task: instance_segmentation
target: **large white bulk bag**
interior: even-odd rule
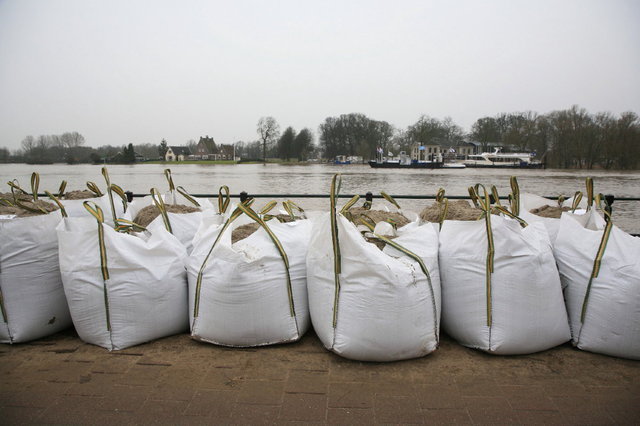
[[[632,359],[640,359],[640,238],[629,235],[610,222],[606,224],[596,211],[592,209],[582,216],[563,212],[557,242],[553,248],[563,284],[565,288],[565,296],[571,328],[573,344],[583,350]]]
[[[97,217],[69,218],[62,220],[57,229],[58,236],[60,268],[66,296],[75,328],[83,341],[114,350],[122,349],[148,341],[182,332],[188,329],[186,272],[184,266],[185,248],[176,238],[161,227],[139,234],[130,235],[118,232],[104,223],[103,212],[98,206],[91,212]]]
[[[548,234],[542,223],[533,223],[523,229],[517,220],[490,214],[489,220],[467,221],[444,221],[440,234],[439,258],[443,300],[442,315],[443,329],[462,345],[498,354],[526,354],[544,350],[561,344],[571,339],[558,271],[556,267]],[[491,209],[485,190],[485,201],[481,207],[487,212]],[[490,240],[495,254],[490,255]]]
[[[575,213],[581,203],[582,197],[582,193],[578,192],[569,200],[551,200],[535,194],[527,193],[520,193],[518,184],[516,178],[512,176],[511,181],[512,195],[511,193],[512,212],[528,223],[541,222],[546,228],[552,245],[554,244],[558,233],[560,222],[559,218],[544,217],[531,213],[531,210],[545,206],[556,207],[561,206],[572,206]],[[589,191],[589,184],[593,190],[593,184],[588,178],[587,183],[587,191]],[[579,213],[584,213],[584,210],[580,210]]]
[[[241,347],[258,346],[290,342],[300,339],[307,330],[310,324],[308,306],[305,263],[311,226],[309,219],[286,223],[271,221],[267,224],[246,205],[240,205],[231,216],[214,215],[207,211],[200,229],[194,239],[194,248],[187,262],[189,285],[189,310],[192,339],[226,346]],[[232,225],[243,211],[262,227],[245,239],[231,244]]]
[[[387,244],[382,252],[374,245],[365,241],[357,227],[335,210],[336,180],[334,176],[331,190],[332,212],[322,214],[314,220],[311,241],[307,258],[307,277],[311,317],[315,331],[326,348],[344,357],[364,361],[392,361],[423,356],[437,349],[439,336],[440,286],[437,255],[438,245],[437,225],[412,223],[399,229],[393,243],[404,248],[404,253]],[[407,255],[406,250],[418,257],[422,264]]]
[[[140,211],[144,208],[155,204],[162,212],[152,223],[162,224],[171,233],[184,245],[189,254],[192,249],[192,241],[200,225],[202,219],[203,211],[208,210],[212,210],[213,206],[209,200],[200,198],[196,200],[191,197],[188,198],[174,191],[170,191],[161,196],[154,188],[152,191],[153,195],[134,200],[130,205],[124,217],[125,220],[133,221]],[[199,208],[202,210],[188,213],[173,213],[165,210],[163,205],[170,204],[188,205]]]
[[[98,195],[102,193],[98,187],[94,182],[87,182],[87,188],[92,192],[98,196],[86,199],[68,200],[61,199],[68,217],[86,217],[87,213],[83,202],[88,201],[97,204],[105,213],[105,222],[113,227],[115,219],[122,217],[126,210],[128,205],[126,196],[122,188],[117,185],[111,183],[107,168],[103,166],[102,173],[106,183],[106,193],[103,195]],[[66,181],[62,181],[59,192],[59,194],[63,194],[67,184]],[[118,195],[115,198],[113,194]]]
[[[16,343],[29,341],[58,332],[70,326],[71,319],[64,294],[58,261],[58,248],[55,228],[62,216],[60,210],[48,214],[21,218],[13,216],[0,216],[0,306],[2,315],[0,319],[0,343]]]

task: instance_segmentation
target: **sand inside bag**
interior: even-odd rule
[[[33,196],[30,194],[26,194],[18,191],[17,190],[15,194],[19,201],[29,201],[33,200]],[[5,193],[0,193],[0,198],[8,200],[12,203],[14,199],[14,195],[10,192],[7,192]]]
[[[19,217],[25,217],[36,216],[46,214],[53,211],[58,210],[58,206],[52,203],[43,200],[39,200],[34,202],[30,197],[29,200],[20,200],[22,204],[28,207],[35,208],[40,208],[45,209],[46,213],[39,211],[32,211],[22,208],[18,206],[14,207],[3,205],[5,204],[0,204],[0,215],[15,215]],[[8,200],[13,201],[13,199],[11,198]]]
[[[80,200],[85,199],[96,198],[96,196],[92,191],[86,190],[75,190],[64,193],[63,199],[67,200]]]
[[[355,207],[348,210],[348,215],[344,215],[357,226],[361,224],[360,218],[365,216],[374,221],[376,224],[383,221],[393,221],[398,229],[399,228],[410,223],[410,220],[400,213],[396,212],[390,212],[378,210],[368,210],[362,207]]]
[[[257,222],[253,222],[243,225],[239,226],[232,231],[232,244],[242,240],[248,237],[258,230],[260,226]],[[294,219],[289,215],[277,214],[279,215],[274,215],[274,220],[286,223],[294,221]]]
[[[483,211],[480,209],[473,206],[466,200],[449,200],[448,203],[447,214],[444,220],[474,221],[479,219],[482,215]],[[422,210],[419,217],[424,221],[438,223],[444,207],[439,203],[435,203]]]
[[[377,224],[380,222],[392,222],[396,225],[396,229],[400,228],[410,223],[410,220],[400,213],[396,212],[391,212],[379,210],[369,210],[362,207],[355,207],[348,210],[348,213],[344,216],[346,217],[357,226],[362,224],[360,218],[367,217]],[[366,233],[364,237],[367,242],[374,244],[377,248],[381,250],[385,247],[386,243],[377,238],[366,237]],[[385,236],[386,238],[391,240],[395,238],[395,236]]]
[[[148,226],[154,219],[160,215],[160,210],[154,205],[149,205],[140,210],[134,219],[133,222],[143,227]],[[183,205],[179,204],[166,204],[165,207],[167,212],[179,214],[184,214],[196,212],[200,211],[200,209],[196,207]]]
[[[543,206],[536,208],[530,210],[530,213],[541,217],[550,218],[560,218],[563,212],[567,212],[572,209],[569,207],[552,206],[544,205]]]

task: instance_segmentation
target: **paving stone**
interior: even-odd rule
[[[204,376],[203,380],[200,382],[199,386],[204,389],[217,390],[231,390],[235,388],[238,388],[242,380],[242,372],[240,368],[222,367],[213,367],[208,370]]]
[[[65,332],[28,345],[0,346],[0,424],[7,424],[206,424],[315,424],[427,423],[435,424],[640,424],[640,369],[637,362],[583,352],[566,345],[529,356],[501,357],[462,347],[444,335],[438,351],[423,358],[392,363],[365,363],[343,359],[325,349],[313,333],[296,343],[271,347],[240,350],[195,342],[186,333],[115,352],[82,343],[74,333]]]
[[[234,406],[231,422],[235,424],[276,424],[280,410],[280,405],[260,405],[236,403]]]
[[[152,391],[152,388],[138,386],[112,385],[105,394],[105,397],[100,399],[97,406],[98,410],[124,412],[132,412],[141,409]]]
[[[432,424],[437,425],[448,425],[452,424],[461,425],[470,425],[472,422],[467,409],[459,408],[445,408],[441,409],[430,409],[422,410],[422,415],[424,419],[424,423],[430,425]]]
[[[463,408],[465,407],[463,399],[459,392],[458,386],[454,385],[415,385],[416,394],[420,405],[422,409],[450,409]]]
[[[117,381],[117,384],[133,386],[154,386],[158,384],[164,371],[167,367],[166,366],[152,365],[140,365],[136,364],[129,369],[126,374],[122,375]]]
[[[412,397],[398,396],[390,396],[384,395],[375,397],[375,410],[376,422],[380,423],[409,424],[419,424],[423,422],[423,416],[420,410],[419,404],[416,398]]]
[[[519,419],[517,414],[514,410],[508,409],[476,407],[466,408],[475,426],[476,425],[516,424]]]
[[[329,383],[329,407],[334,408],[372,408],[374,392],[370,384],[356,383]]]
[[[317,422],[324,422],[326,419],[327,401],[328,399],[326,394],[294,394],[288,393],[284,395],[284,400],[279,415],[279,420],[286,421]]]
[[[175,418],[183,414],[186,410],[188,406],[188,401],[162,400],[153,400],[147,399],[139,410],[136,410],[132,415],[135,420],[146,423],[151,422],[155,419],[162,419],[162,422],[169,423]]]
[[[217,421],[222,421],[225,419],[230,419],[233,412],[234,405],[237,398],[237,392],[233,391],[205,390],[197,390],[184,413],[186,415],[214,417]]]
[[[328,371],[291,370],[286,384],[284,389],[286,393],[299,393],[322,394],[326,394],[328,391],[329,376]]]
[[[122,375],[95,373],[88,373],[88,374],[80,376],[78,383],[71,384],[64,394],[69,395],[101,396],[104,396],[109,393],[111,388],[117,383],[117,381],[122,379]]]
[[[329,424],[356,425],[368,425],[374,423],[375,417],[373,408],[367,408],[363,409],[357,408],[329,408],[327,414]]]
[[[22,425],[36,422],[36,420],[44,410],[43,408],[25,407],[0,407],[0,417],[2,424],[6,426],[15,425]]]
[[[391,396],[410,397],[414,397],[416,393],[414,386],[411,382],[407,383],[397,382],[382,383],[378,383],[374,382],[371,385],[373,391],[376,397],[383,396]]]
[[[81,396],[62,396],[42,412],[38,419],[38,423],[69,424],[86,424],[90,422],[93,414],[99,405],[101,398],[97,397]]]
[[[266,381],[249,380],[241,382],[237,402],[244,404],[253,404],[278,405],[282,403],[284,391],[284,382],[278,381]]]
[[[366,363],[341,359],[336,355],[331,353],[327,354],[332,358],[329,364],[330,380],[332,382],[370,382],[370,365]]]
[[[564,424],[565,420],[559,411],[555,410],[543,411],[545,410],[515,410],[518,419],[517,423],[525,425],[556,425],[560,426]]]

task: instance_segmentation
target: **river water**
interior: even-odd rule
[[[191,193],[202,194],[217,194],[220,185],[227,185],[234,195],[244,191],[250,194],[328,194],[332,176],[337,172],[343,175],[341,194],[363,194],[369,191],[376,193],[384,191],[392,195],[434,195],[442,186],[448,195],[468,195],[467,187],[480,182],[486,186],[496,185],[501,196],[510,193],[509,176],[516,174],[522,191],[547,196],[572,196],[576,191],[585,189],[585,178],[591,176],[594,180],[596,193],[612,194],[618,197],[640,197],[640,171],[566,170],[551,169],[543,170],[456,169],[424,170],[392,169],[374,169],[366,165],[339,165],[319,164],[297,165],[271,164],[207,165],[180,164],[176,163],[169,166],[162,164],[108,165],[111,181],[134,193],[148,193],[153,186],[166,191],[167,183],[162,170],[171,166],[174,183],[182,186]],[[103,189],[104,183],[99,165],[66,165],[62,164],[46,165],[2,164],[0,168],[0,183],[17,178],[23,187],[29,187],[31,173],[36,170],[41,177],[40,192],[46,189],[55,192],[63,179],[68,181],[67,190],[84,189],[86,181],[94,181]],[[614,206],[614,222],[627,232],[640,233],[640,201],[615,201]],[[328,198],[293,199],[305,209],[329,209]],[[428,200],[401,200],[401,206],[407,209],[418,210],[434,201]],[[267,200],[257,200],[258,207]],[[5,192],[9,187],[4,187],[0,192]]]

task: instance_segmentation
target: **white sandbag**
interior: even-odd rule
[[[112,350],[118,350],[166,336],[186,331],[188,327],[186,272],[184,268],[185,248],[175,237],[160,227],[152,232],[131,235],[118,232],[90,216],[86,218],[68,218],[61,221],[57,229],[59,245],[60,268],[66,296],[75,328],[83,341]],[[104,244],[101,249],[100,228],[103,233]]]
[[[179,204],[196,207],[202,210],[189,213],[178,213],[166,212],[171,232],[185,247],[188,254],[193,249],[192,241],[200,225],[202,219],[203,211],[215,209],[209,200],[201,198],[197,199],[199,206],[197,206],[180,194],[173,192],[165,193],[162,198],[165,204]],[[132,222],[140,211],[147,206],[155,205],[152,196],[147,196],[142,198],[137,199],[130,203],[126,213],[123,218]],[[155,228],[159,225],[167,228],[162,215],[158,215],[148,226]]]
[[[60,200],[64,207],[68,217],[89,217],[88,213],[84,207],[83,203],[87,200],[96,204],[102,209],[105,214],[105,222],[113,227],[113,216],[111,209],[110,201],[108,195],[102,195],[104,196],[86,199],[68,200]],[[113,198],[115,213],[117,218],[123,217],[125,212],[124,205],[117,196]]]
[[[19,343],[37,339],[61,331],[71,325],[71,319],[64,294],[58,262],[58,248],[55,228],[61,218],[60,210],[48,214],[20,218],[13,216],[0,216],[0,305],[1,310],[0,323],[0,343]]]
[[[559,219],[539,216],[530,212],[533,209],[541,207],[546,205],[547,206],[555,207],[559,204],[556,202],[534,194],[523,193],[521,196],[521,204],[519,217],[521,218],[530,224],[538,222],[543,224],[547,230],[549,238],[552,243],[555,241],[559,227]]]
[[[615,356],[640,360],[640,238],[631,236],[612,224],[601,255],[599,270],[592,280],[595,261],[600,249],[606,227],[603,218],[593,209],[582,216],[563,212],[557,241],[554,247],[554,251],[562,282],[565,288],[565,296],[571,328],[573,344],[583,350]]]
[[[542,223],[533,223],[524,228],[514,219],[491,215],[491,226],[495,252],[489,286],[487,277],[488,259],[488,238],[485,220],[471,221],[445,221],[441,229],[439,255],[443,300],[442,317],[443,329],[462,345],[504,355],[533,353],[553,347],[570,340],[570,332],[559,277],[547,232]]]
[[[232,245],[231,240],[232,225],[225,227],[229,218],[207,213],[203,219],[202,225],[194,239],[194,248],[187,262],[189,285],[189,310],[192,339],[226,346],[241,347],[259,346],[297,341],[304,335],[310,324],[308,308],[305,261],[311,226],[307,219],[288,223],[280,223],[274,220],[268,222],[268,227],[278,239],[288,262],[288,269],[282,255],[269,235],[262,227],[246,238]]]
[[[311,317],[315,331],[325,347],[343,357],[365,361],[392,361],[425,356],[438,347],[440,302],[440,282],[437,257],[438,243],[437,225],[412,223],[397,230],[399,236],[392,241],[415,253],[421,259],[429,275],[428,279],[418,262],[388,245],[382,251],[373,244],[366,241],[356,227],[341,214],[336,213],[337,237],[339,256],[335,255],[332,236],[331,213],[324,213],[314,221],[307,262],[307,277]],[[340,271],[336,279],[335,259],[339,261]]]

